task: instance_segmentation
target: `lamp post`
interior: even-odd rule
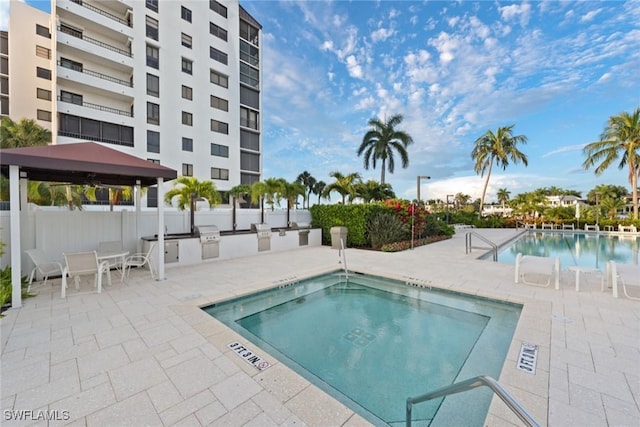
[[[431,177],[429,176],[417,176],[416,183],[417,181],[417,202],[412,208],[412,216],[411,239],[411,249],[415,248],[414,247],[415,222],[415,211],[420,202],[420,180],[423,179],[431,179]]]
[[[450,220],[450,198],[454,198],[454,195],[446,195],[447,209],[447,224],[449,224]]]

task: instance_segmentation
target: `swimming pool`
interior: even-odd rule
[[[640,237],[569,232],[534,232],[530,231],[498,252],[498,261],[505,263],[514,263],[517,254],[551,257],[560,257],[561,267],[577,266],[592,268],[598,268],[603,271],[607,262],[612,261],[619,263],[637,263],[640,244]]]
[[[338,273],[331,273],[305,280],[289,286],[215,304],[204,310],[376,425],[404,423],[406,399],[454,382],[480,375],[499,377],[521,310],[519,305],[406,285],[401,282],[368,275],[350,275],[348,280]],[[417,405],[412,419],[431,425],[482,425],[492,397],[489,390],[477,390]]]

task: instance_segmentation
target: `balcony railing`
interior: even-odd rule
[[[90,4],[83,2],[83,0],[70,0],[70,1],[79,5],[95,12],[110,19],[114,20],[128,27],[132,27],[132,24],[127,20],[112,14],[96,7]]]
[[[84,107],[95,109],[101,111],[107,112],[124,116],[129,117],[133,117],[132,113],[128,111],[121,110],[114,108],[101,105],[87,102],[78,103],[78,104],[69,101],[58,96],[58,101],[69,103],[76,105],[80,105]]]
[[[58,26],[58,30],[64,33],[81,39],[90,43],[101,47],[121,54],[129,57],[133,56],[131,52],[108,44],[103,42],[84,35],[80,32],[76,30],[63,26]]]
[[[133,87],[133,84],[129,81],[124,80],[113,77],[94,71],[84,68],[78,69],[78,68],[66,63],[62,63],[58,60],[58,65],[64,68],[70,69],[76,71],[95,77],[115,83],[129,87]]]

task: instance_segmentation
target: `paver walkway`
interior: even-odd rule
[[[227,343],[243,339],[197,308],[214,301],[274,286],[280,280],[293,275],[303,277],[338,268],[338,252],[322,246],[186,267],[167,269],[167,281],[153,282],[146,271],[135,271],[125,286],[116,283],[101,294],[73,295],[73,289],[65,300],[59,298],[59,279],[51,289],[42,289],[37,297],[26,299],[21,309],[9,310],[0,322],[2,352],[0,369],[3,425],[109,425],[156,426],[193,425],[266,426],[308,425],[312,426],[365,425],[369,423],[276,360],[271,368],[260,372],[229,351]],[[610,291],[601,293],[599,278],[584,275],[579,293],[575,291],[573,273],[563,271],[560,291],[514,283],[514,266],[475,259],[481,252],[464,255],[464,230],[452,239],[396,254],[347,249],[349,269],[400,278],[407,276],[431,282],[433,286],[525,303],[523,311],[500,381],[543,425],[554,426],[640,426],[640,302],[613,298]],[[535,377],[513,369],[521,341],[533,341],[541,347]],[[487,426],[520,424],[502,404],[494,402],[486,422]],[[475,230],[496,243],[514,238],[515,230]],[[48,415],[59,419],[50,421],[13,420],[19,416],[31,418]]]

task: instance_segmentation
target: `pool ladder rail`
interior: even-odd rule
[[[411,417],[413,404],[421,403],[433,399],[467,391],[478,387],[485,386],[490,388],[511,410],[527,427],[540,427],[540,425],[498,382],[490,376],[478,376],[473,378],[446,386],[431,392],[422,395],[407,399],[406,406],[406,426],[411,427],[412,422]]]
[[[486,238],[480,234],[472,231],[473,232],[467,232],[465,236],[465,244],[466,254],[471,253],[472,249],[486,249],[490,249],[492,253],[492,258],[495,263],[498,259],[498,248],[496,244],[490,240]],[[484,242],[490,245],[490,248],[485,247],[473,246],[472,243],[472,236],[475,236]]]
[[[347,264],[346,256],[345,245],[344,239],[340,239],[341,248],[339,251],[339,259],[338,264],[342,264],[346,280],[348,281],[349,275]]]

